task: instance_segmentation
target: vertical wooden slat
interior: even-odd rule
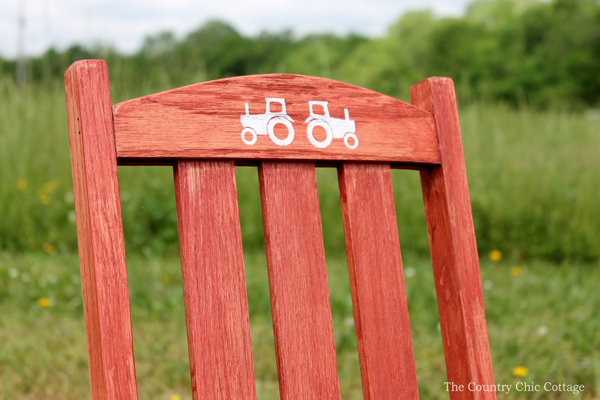
[[[137,399],[127,275],[119,193],[115,140],[113,127],[107,68],[103,60],[85,60],[73,64],[65,73],[66,94],[79,249],[92,395],[93,399]]]
[[[351,289],[364,395],[365,400],[386,399],[418,399],[418,391],[401,257],[390,169],[389,164],[360,164],[344,163],[338,169],[341,201]]]
[[[315,166],[311,163],[284,163],[262,162],[259,167],[259,175],[268,267],[280,393],[281,399],[316,400],[340,398],[331,312],[329,298],[322,231],[316,182]]]
[[[207,399],[256,399],[244,266],[234,167],[233,161],[179,161],[175,167],[175,181],[187,327],[193,396],[194,400]]]
[[[437,295],[442,335],[445,353],[448,381],[466,387],[470,383],[482,385],[494,385],[494,380],[488,340],[479,266],[459,123],[453,81],[447,78],[429,78],[410,88],[412,104],[431,112],[435,117],[438,133],[442,164],[421,173],[422,186]],[[465,390],[450,392],[451,399],[496,399],[495,392],[472,391]]]

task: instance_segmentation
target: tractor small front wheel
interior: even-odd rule
[[[357,136],[353,133],[347,133],[344,137],[344,142],[347,147],[352,150],[358,147],[358,143],[359,144]],[[353,139],[353,143],[354,144],[350,145],[348,139],[351,138]]]
[[[244,128],[241,132],[241,137],[243,142],[248,145],[253,145],[257,140],[257,135],[255,131],[251,128]],[[246,134],[248,133],[252,134],[251,135],[251,139],[250,140],[246,139]]]

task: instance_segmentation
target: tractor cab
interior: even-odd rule
[[[266,114],[283,115],[292,122],[294,122],[292,118],[288,116],[286,112],[286,108],[285,99],[279,98],[265,98],[266,102]],[[275,112],[271,111],[271,104],[273,103],[278,103],[281,107],[281,111],[279,111]]]
[[[328,108],[328,102],[326,101],[309,101],[309,106],[310,116],[306,119],[305,123],[308,123],[314,119],[320,118],[321,119],[330,118],[330,116]],[[323,114],[320,114],[316,113],[314,107],[315,105],[321,107],[323,111]],[[318,112],[318,108],[317,106],[317,110]]]

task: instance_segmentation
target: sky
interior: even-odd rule
[[[24,47],[26,55],[39,55],[52,46],[61,50],[73,44],[92,45],[109,45],[124,53],[131,53],[139,49],[145,37],[166,30],[174,32],[180,38],[210,19],[220,19],[232,24],[241,34],[254,35],[264,30],[275,32],[290,28],[296,34],[331,32],[343,35],[352,32],[374,37],[385,34],[387,28],[406,11],[428,9],[441,16],[462,15],[469,0],[237,0],[4,0],[0,0],[0,57],[12,59],[16,57],[18,46],[18,22],[20,14],[25,16]]]

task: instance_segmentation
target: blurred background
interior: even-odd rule
[[[448,76],[455,81],[482,275],[489,334],[496,382],[506,384],[528,381],[585,385],[583,393],[556,392],[512,393],[500,398],[597,399],[600,395],[600,300],[597,285],[600,280],[600,8],[599,0],[499,0],[440,2],[286,2],[266,0],[260,2],[207,4],[95,1],[36,1],[0,4],[0,316],[0,398],[37,399],[89,399],[89,388],[65,104],[63,73],[74,60],[96,58],[107,60],[113,103],[181,86],[224,77],[264,73],[292,73],[326,77],[373,89],[408,102],[410,85],[430,76]],[[169,167],[119,167],[140,398],[177,400],[191,399],[172,171]],[[394,189],[421,398],[448,398],[444,383],[446,378],[419,177],[417,171],[393,171]],[[236,169],[258,398],[279,399],[274,351],[257,172],[255,168],[241,167]],[[362,394],[346,262],[336,170],[324,168],[317,172],[342,398],[361,399]]]

